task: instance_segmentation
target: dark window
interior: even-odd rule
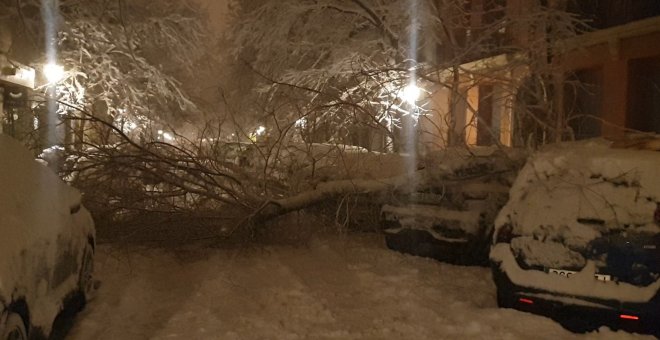
[[[628,103],[627,127],[640,131],[660,133],[660,56],[655,58],[639,59],[629,61],[629,70],[630,74],[629,89],[629,95],[630,99]]]
[[[495,132],[493,130],[493,85],[483,85],[479,87],[479,100],[477,116],[478,117],[477,124],[477,145],[493,145],[493,136]]]
[[[588,24],[594,28],[601,29],[624,24],[634,21],[660,15],[660,1],[656,0],[570,0],[568,6],[568,10],[589,21]]]
[[[578,70],[571,76],[567,80],[565,88],[564,104],[569,127],[572,129],[573,134],[576,139],[582,139],[600,136],[601,132],[602,102],[602,82],[603,76],[601,68]]]

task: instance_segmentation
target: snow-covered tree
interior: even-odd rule
[[[359,180],[352,175],[359,170],[348,165],[363,163],[363,149],[344,150],[312,143],[363,144],[352,140],[363,129],[383,135],[392,148],[402,148],[398,130],[425,112],[423,102],[417,108],[406,102],[404,96],[407,85],[427,83],[454,89],[453,102],[458,100],[457,82],[461,64],[496,53],[523,54],[522,63],[530,68],[538,60],[539,69],[548,66],[547,52],[555,38],[575,31],[564,12],[541,6],[519,17],[506,12],[497,0],[483,0],[481,13],[489,19],[472,24],[463,0],[328,0],[236,1],[235,22],[223,43],[225,67],[221,85],[234,136],[223,135],[225,122],[205,121],[199,135],[191,138],[171,128],[204,110],[194,96],[213,74],[203,65],[211,58],[201,14],[193,7],[182,1],[114,0],[64,1],[0,0],[0,5],[14,19],[14,28],[36,46],[55,45],[67,76],[58,86],[59,106],[65,120],[76,122],[71,130],[82,145],[66,150],[70,155],[64,173],[86,192],[87,205],[107,224],[158,214],[168,219],[175,215],[216,223],[223,214],[249,216],[242,221],[260,221],[338,197],[393,190],[410,183],[418,164],[410,160],[409,172],[395,178]],[[532,32],[526,42],[502,41],[502,32],[516,27],[515,22]],[[331,175],[319,174],[324,157],[334,162]],[[43,23],[55,23],[57,34],[49,35]],[[545,83],[552,72],[545,72],[538,79]],[[448,79],[440,75],[448,70],[456,76]],[[225,143],[230,136],[241,143]]]
[[[0,2],[0,9],[13,20],[14,41],[27,40],[31,45],[16,46],[13,52],[20,55],[31,49],[29,59],[37,67],[48,62],[56,62],[64,67],[64,78],[57,83],[57,98],[67,105],[59,106],[60,114],[77,115],[71,107],[82,108],[103,120],[110,121],[125,129],[151,133],[150,126],[177,125],[200,116],[203,110],[198,99],[192,96],[210,75],[208,59],[212,54],[207,42],[207,34],[202,15],[197,8],[186,1],[161,1],[157,3],[142,0],[88,1],[19,0]]]
[[[462,99],[458,88],[461,75],[484,77],[484,74],[470,74],[471,70],[461,69],[460,65],[482,58],[502,54],[519,57],[507,65],[499,67],[497,76],[521,67],[528,68],[536,81],[524,83],[517,79],[500,80],[512,87],[525,87],[544,103],[519,114],[533,116],[533,121],[547,127],[555,127],[551,107],[544,107],[543,117],[537,107],[551,104],[552,98],[547,96],[547,86],[554,71],[551,58],[556,42],[575,35],[580,29],[581,22],[563,9],[562,2],[552,2],[548,6],[536,1],[528,1],[529,5],[524,12],[510,11],[505,0],[421,0],[407,1],[385,0],[285,0],[281,1],[235,1],[235,24],[230,36],[233,56],[240,64],[240,73],[253,72],[252,77],[245,80],[258,90],[249,100],[261,104],[252,108],[253,113],[269,124],[305,120],[307,127],[327,129],[320,139],[345,138],[355,125],[376,128],[387,134],[407,116],[421,114],[410,109],[400,94],[408,84],[424,84],[450,88],[454,91],[453,104]],[[454,78],[441,76],[444,70],[454,74]]]

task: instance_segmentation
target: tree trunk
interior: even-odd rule
[[[348,194],[363,194],[388,191],[393,191],[397,188],[403,186],[410,181],[413,176],[404,175],[385,179],[371,180],[343,180],[321,183],[313,190],[300,193],[294,196],[281,199],[268,201],[253,216],[252,221],[258,223],[264,222],[275,217],[311,206],[332,198]]]

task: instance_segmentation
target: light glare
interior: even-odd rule
[[[64,69],[62,66],[52,63],[51,63],[44,65],[43,70],[43,71],[46,78],[49,83],[55,83],[63,79],[65,74]]]
[[[414,105],[418,99],[421,93],[421,92],[420,88],[413,84],[410,84],[404,88],[400,96],[402,99],[410,104]]]

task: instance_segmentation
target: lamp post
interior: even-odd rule
[[[58,142],[63,141],[63,138],[57,138],[66,136],[65,131],[56,131],[58,130],[57,126],[59,125],[57,111],[58,111],[57,98],[57,83],[65,77],[65,72],[62,66],[52,62],[49,62],[43,66],[42,71],[47,83],[45,84],[46,88],[46,104],[47,108],[45,120],[47,124],[45,134],[45,145],[48,147],[58,144]]]
[[[417,131],[419,123],[418,121],[419,109],[417,103],[421,94],[421,89],[416,84],[414,78],[412,78],[410,83],[397,94],[407,105],[408,114],[402,116],[401,121],[403,128],[403,150],[410,155],[409,156],[406,168],[407,172],[412,174],[416,171],[417,163],[417,145],[419,141]],[[413,177],[412,181],[415,182],[417,179]]]

